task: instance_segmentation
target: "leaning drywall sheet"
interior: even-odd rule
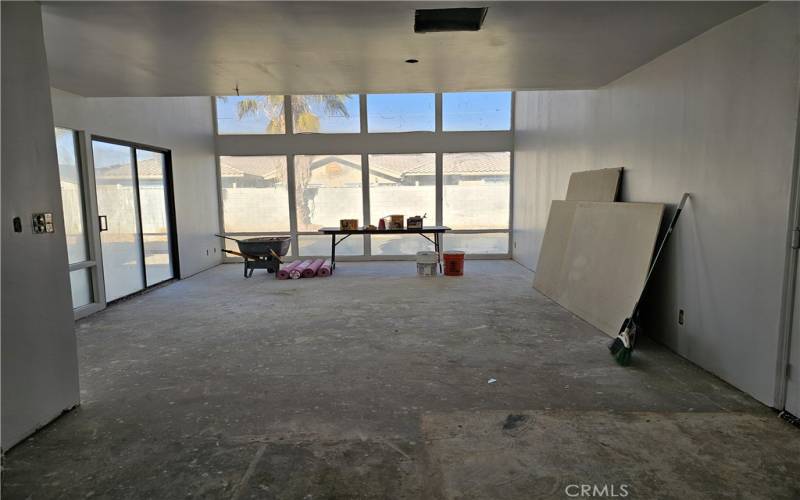
[[[573,220],[571,233],[564,254],[557,294],[552,297],[560,304],[612,337],[617,335],[622,322],[630,313],[642,291],[660,228],[664,205],[653,203],[612,203],[578,202]]]
[[[564,254],[566,250],[569,237],[571,233],[573,220],[577,203],[572,201],[554,200],[551,204],[538,261],[535,271],[534,280],[534,287],[546,296],[555,299],[559,291],[558,287],[561,277],[561,271]]]
[[[575,172],[570,175],[566,196],[566,200],[579,201],[587,201],[612,202],[617,200],[618,193],[622,172],[622,168],[611,168],[588,171]]]

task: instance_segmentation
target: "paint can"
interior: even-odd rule
[[[464,262],[465,252],[461,251],[447,251],[443,253],[444,261],[444,274],[447,276],[463,276]]]
[[[416,254],[417,274],[420,276],[436,276],[438,267],[438,255],[436,252],[428,251],[421,251]]]

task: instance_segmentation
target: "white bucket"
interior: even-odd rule
[[[436,252],[426,251],[422,251],[417,253],[416,261],[417,265],[417,274],[421,276],[436,276],[438,267],[438,255]]]

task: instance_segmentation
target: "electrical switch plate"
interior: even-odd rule
[[[37,234],[48,233],[53,233],[54,231],[53,218],[52,213],[35,213],[32,217],[32,223],[33,233]]]

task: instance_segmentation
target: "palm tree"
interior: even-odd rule
[[[292,96],[291,101],[294,130],[297,133],[312,133],[319,132],[320,126],[319,116],[314,111],[314,107],[321,106],[321,112],[328,116],[335,117],[350,117],[346,104],[348,100],[352,99],[352,95],[340,94],[333,95],[306,95]],[[267,133],[283,133],[285,129],[285,115],[284,111],[285,101],[283,96],[258,96],[242,99],[238,104],[238,115],[239,119],[250,116],[257,117],[262,115],[268,118]]]
[[[295,133],[314,133],[320,131],[320,117],[313,109],[321,107],[321,112],[325,115],[335,117],[350,117],[346,104],[354,96],[343,94],[332,94],[330,95],[304,95],[292,96],[291,101],[293,121],[293,128]],[[266,133],[284,133],[286,129],[285,116],[285,97],[272,95],[243,98],[238,104],[238,118],[266,116],[268,120],[266,129]],[[307,189],[308,183],[311,177],[310,160],[309,156],[297,156],[295,160],[295,179],[296,199],[301,201],[298,204],[298,219],[306,227],[311,225],[312,210],[310,205],[317,192]]]

